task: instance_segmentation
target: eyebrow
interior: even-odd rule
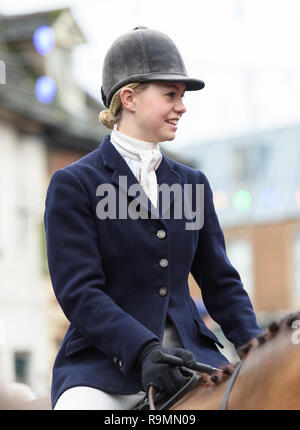
[[[173,84],[165,84],[165,86],[170,87],[172,87],[179,90],[179,87]]]
[[[178,90],[180,90],[180,88],[174,84],[163,84],[167,87],[170,88],[174,88]],[[183,95],[185,93],[186,89],[184,89],[183,91]]]

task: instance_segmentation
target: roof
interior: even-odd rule
[[[6,83],[1,85],[0,98],[0,107],[20,116],[20,117],[34,121],[42,125],[44,135],[49,137],[49,142],[54,140],[64,145],[85,151],[94,150],[107,132],[100,124],[97,117],[96,102],[91,100],[91,96],[86,93],[87,104],[86,111],[92,113],[84,120],[67,112],[55,98],[50,104],[40,103],[35,96],[35,84],[40,72],[37,58],[39,54],[34,51],[23,53],[18,47],[18,43],[22,44],[27,40],[31,40],[35,30],[42,24],[52,25],[61,14],[69,13],[68,9],[54,10],[26,15],[10,16],[0,16],[0,58],[5,64]],[[99,111],[103,106],[99,103]]]
[[[54,23],[61,15],[66,13],[71,15],[70,8],[62,8],[27,14],[13,15],[0,15],[0,21],[1,37],[8,43],[18,42],[26,40],[31,40],[34,33],[37,28],[42,25],[47,25],[51,27]],[[72,19],[72,24],[81,38],[82,43],[86,42],[85,38],[78,25],[74,19]]]
[[[69,42],[66,49],[72,49],[72,39],[70,42],[70,27],[72,37],[75,33],[74,44],[85,41],[84,37],[72,16],[69,8],[65,8],[22,15],[14,15],[8,16],[0,15],[0,59],[6,63],[6,84],[0,86],[0,107],[21,117],[35,122],[42,126],[45,140],[52,144],[68,147],[88,152],[96,148],[102,140],[110,131],[100,124],[98,120],[98,112],[105,107],[84,90],[86,102],[85,107],[86,112],[91,114],[84,119],[68,112],[61,106],[56,98],[49,104],[40,103],[35,96],[35,83],[41,72],[40,56],[31,45],[32,38],[35,31],[40,25],[48,25],[55,28],[56,33],[60,38],[60,43],[64,43],[66,36],[63,31],[67,32]],[[192,157],[183,158],[162,149],[169,157],[192,167]],[[63,15],[66,19],[59,27],[58,23]]]
[[[221,223],[223,227],[234,227],[275,222],[300,218],[300,123],[296,125],[267,130],[251,134],[240,135],[233,138],[212,140],[186,148],[185,155],[193,155],[196,167],[204,172],[208,179],[214,194],[215,207]]]

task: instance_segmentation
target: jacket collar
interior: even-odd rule
[[[175,191],[170,193],[170,199],[163,206],[160,198],[158,209],[156,209],[151,203],[146,194],[129,167],[126,162],[113,145],[110,140],[110,135],[106,135],[98,149],[104,164],[104,166],[112,172],[111,182],[122,189],[128,196],[129,200],[134,198],[148,211],[150,210],[153,215],[150,217],[161,218],[168,211],[179,191],[178,187],[175,187]],[[166,184],[170,187],[174,184],[179,184],[183,186],[181,177],[174,169],[174,162],[170,159],[162,152],[162,159],[160,164],[156,171],[158,185]],[[128,188],[133,185],[138,188],[140,192],[138,197],[128,195]],[[126,184],[124,181],[120,181],[120,176],[127,177]]]

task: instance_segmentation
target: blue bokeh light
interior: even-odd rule
[[[35,86],[35,90],[36,96],[40,102],[45,103],[50,103],[54,99],[56,92],[56,85],[55,81],[51,78],[47,76],[41,76],[37,81]]]
[[[268,187],[264,189],[261,194],[261,201],[265,209],[272,209],[276,207],[278,202],[278,197],[275,189],[271,187]]]
[[[34,33],[33,37],[33,41],[35,48],[39,54],[44,55],[48,54],[53,48],[55,44],[55,36],[53,30],[48,26],[40,26]]]

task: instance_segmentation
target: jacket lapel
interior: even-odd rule
[[[180,175],[174,170],[172,160],[168,158],[164,153],[163,157],[160,165],[156,171],[158,184],[161,189],[161,192],[159,192],[159,203],[160,217],[163,218],[169,213],[175,199],[175,201],[179,199],[183,189],[182,179]],[[166,190],[166,195],[164,190],[164,186]]]
[[[172,161],[162,153],[162,160],[156,171],[157,178],[157,182],[159,186],[163,185],[166,189],[171,188],[172,192],[169,194],[167,199],[164,198],[164,193],[160,191],[158,196],[159,200],[157,210],[152,204],[145,192],[143,188],[139,183],[124,159],[115,148],[110,141],[110,137],[108,134],[99,146],[99,151],[105,165],[111,172],[111,182],[128,197],[128,205],[130,205],[133,199],[140,204],[144,211],[146,211],[147,219],[150,212],[152,218],[163,218],[173,204],[174,198],[178,197],[178,194],[182,188],[182,181],[181,177],[173,168]]]

